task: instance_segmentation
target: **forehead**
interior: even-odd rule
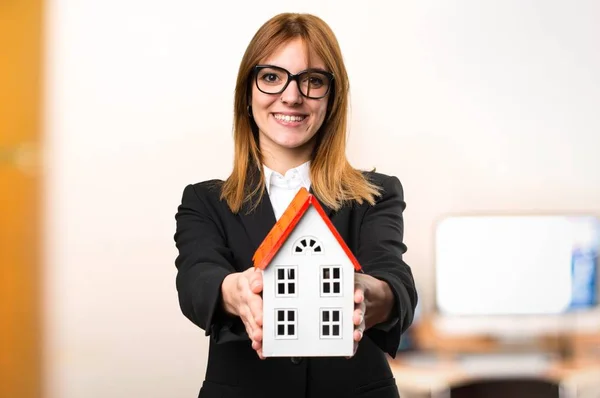
[[[272,54],[260,62],[263,64],[268,64],[283,67],[292,73],[296,73],[309,68],[318,68],[325,69],[325,65],[322,59],[301,39],[297,38],[283,44],[276,49]]]

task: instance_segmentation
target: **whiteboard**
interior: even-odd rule
[[[568,217],[554,216],[461,216],[446,218],[437,225],[435,243],[436,301],[439,313],[451,315],[504,315],[527,314],[556,314],[566,311],[571,302],[572,278],[571,266],[574,236],[573,225]]]

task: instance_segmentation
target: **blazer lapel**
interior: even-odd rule
[[[239,214],[240,218],[249,237],[254,246],[254,252],[258,248],[269,232],[275,224],[276,220],[272,206],[268,194],[265,192],[262,197],[257,206],[252,210],[251,210],[253,202],[244,204]]]

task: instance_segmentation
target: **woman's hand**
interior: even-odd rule
[[[355,286],[354,297],[355,309],[353,315],[353,323],[355,327],[353,334],[354,344],[353,355],[357,352],[358,345],[364,334],[364,331],[366,327],[365,320],[366,305],[364,297],[364,287],[362,283],[356,277],[360,275],[356,274],[355,277]]]
[[[390,287],[386,282],[378,279],[366,274],[355,273],[355,289],[354,296],[355,308],[353,316],[353,323],[355,327],[353,336],[354,340],[354,355],[358,347],[358,344],[363,337],[364,331],[377,324],[388,320],[394,303],[394,297]]]
[[[263,287],[262,272],[252,267],[243,272],[233,273],[227,276],[223,282],[221,288],[223,304],[225,311],[229,314],[240,317],[252,342],[252,347],[257,353],[260,358],[265,359],[262,355],[262,346],[263,304],[261,294]]]

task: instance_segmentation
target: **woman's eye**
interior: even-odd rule
[[[312,76],[314,77],[310,77],[310,86],[314,88],[316,87],[320,87],[324,85],[324,82],[322,78]]]
[[[264,75],[263,76],[263,80],[270,83],[277,82],[278,78],[278,77],[276,74],[272,73],[268,73]]]

